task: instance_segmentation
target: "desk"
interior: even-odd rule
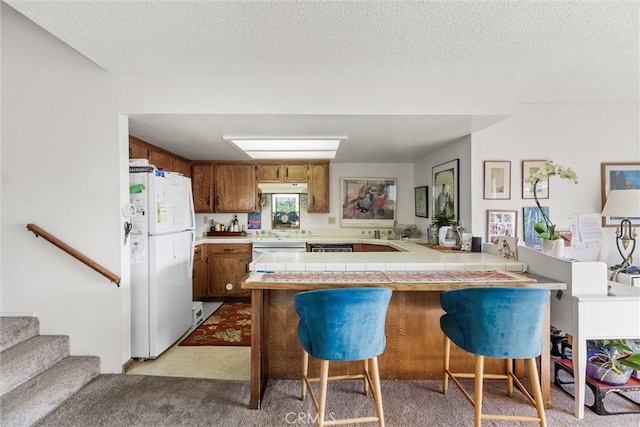
[[[252,298],[251,389],[250,408],[258,409],[269,378],[286,379],[299,379],[301,366],[301,349],[296,332],[298,320],[293,303],[294,293],[307,290],[340,287],[360,287],[365,286],[388,287],[394,291],[388,310],[386,326],[387,345],[385,351],[378,359],[382,379],[442,379],[443,334],[438,326],[440,316],[444,313],[440,305],[440,292],[451,289],[479,286],[543,287],[549,289],[566,289],[566,284],[530,274],[486,271],[430,272],[434,274],[442,273],[441,278],[427,282],[416,280],[422,276],[404,272],[380,272],[336,272],[334,276],[328,272],[288,272],[276,277],[253,272],[242,285],[243,289],[250,289]],[[540,378],[545,403],[549,407],[550,383],[550,344],[546,333],[542,345]],[[453,349],[451,359],[452,367],[473,371],[474,357],[458,349]],[[505,364],[499,360],[489,360],[484,372],[501,372]],[[335,374],[351,373],[362,368],[357,364],[342,363]],[[549,309],[543,330],[549,331]],[[366,280],[355,278],[359,274],[366,274]],[[451,279],[457,274],[458,280]]]
[[[640,288],[634,287],[613,282],[608,282],[611,295],[599,296],[586,295],[576,296],[563,295],[551,297],[552,325],[573,336],[572,354],[574,370],[575,388],[574,415],[578,418],[584,418],[584,410],[586,375],[586,341],[592,339],[613,339],[640,338]]]

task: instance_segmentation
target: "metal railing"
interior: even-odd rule
[[[121,279],[120,277],[84,255],[65,243],[36,225],[29,222],[26,227],[28,230],[34,233],[36,237],[41,237],[48,241],[70,255],[110,280],[110,281],[115,283],[119,287]]]

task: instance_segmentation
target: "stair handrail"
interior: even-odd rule
[[[119,287],[121,279],[120,277],[94,261],[87,257],[70,246],[44,230],[33,223],[29,223],[26,227],[28,230],[34,233],[36,237],[41,237],[48,241],[57,247],[75,258],[89,267],[93,269],[113,282]]]

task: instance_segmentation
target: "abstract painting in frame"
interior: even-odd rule
[[[630,162],[626,163],[601,163],[601,199],[603,209],[608,195],[611,190],[615,190],[627,188],[632,189],[640,189],[640,162]],[[602,227],[609,227],[620,226],[620,221],[624,218],[610,217],[603,217],[602,222]],[[634,227],[640,225],[640,217],[631,217],[629,219]]]
[[[341,227],[359,227],[392,228],[396,217],[397,183],[395,178],[341,178],[341,198],[342,204]]]
[[[416,217],[421,217],[428,218],[428,186],[422,186],[420,187],[415,187],[414,190],[415,214]]]
[[[534,194],[532,186],[525,181],[529,177],[532,175],[532,169],[539,167],[547,160],[522,160],[522,199],[534,199]],[[549,179],[548,178],[539,181],[537,185],[537,199],[549,199]]]
[[[511,161],[484,161],[484,199],[511,199],[511,189],[510,185],[511,175]]]
[[[446,216],[452,218],[457,221],[459,218],[459,181],[458,176],[459,158],[451,161],[441,164],[432,168],[433,211],[433,217],[440,216]]]

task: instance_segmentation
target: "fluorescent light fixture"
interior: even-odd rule
[[[334,159],[340,142],[347,137],[315,138],[253,138],[231,137],[223,137],[223,139],[234,145],[253,159]]]

